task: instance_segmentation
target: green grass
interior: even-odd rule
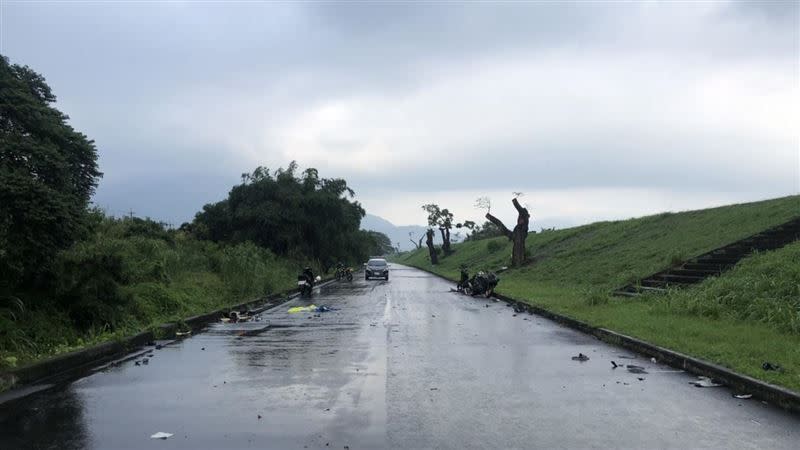
[[[526,243],[532,261],[524,267],[502,272],[498,292],[562,314],[717,363],[743,373],[800,391],[800,243],[746,258],[733,270],[690,289],[672,292],[664,296],[649,296],[632,299],[608,297],[613,289],[667,267],[678,261],[700,254],[789,220],[800,215],[800,195],[765,201],[682,213],[668,213],[623,221],[601,222],[574,228],[531,234]],[[495,270],[510,263],[511,244],[504,237],[455,245],[455,254],[441,260],[439,266],[431,267],[426,249],[406,253],[395,261],[428,269],[457,280],[459,265],[466,264],[472,272],[481,269]],[[765,372],[760,367],[765,360],[784,366],[784,373]]]

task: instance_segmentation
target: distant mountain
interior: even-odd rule
[[[370,214],[366,214],[361,223],[361,229],[380,232],[386,234],[390,239],[393,246],[400,245],[400,251],[413,250],[415,247],[409,239],[409,232],[413,232],[417,241],[425,234],[427,227],[416,225],[411,225],[397,226],[386,220],[378,216]]]

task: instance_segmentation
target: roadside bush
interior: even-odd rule
[[[666,258],[665,258],[667,266],[671,267],[678,266],[686,260],[686,256],[681,252],[677,251],[673,251],[668,254]]]
[[[163,224],[149,219],[143,219],[134,217],[118,220],[116,221],[122,226],[123,232],[123,237],[131,237],[135,236],[148,238],[162,240],[172,245],[175,243],[173,233],[165,229]]]
[[[219,256],[219,273],[224,283],[235,298],[257,297],[266,295],[277,290],[279,286],[286,286],[292,282],[294,273],[291,268],[277,258],[271,251],[258,246],[250,242],[223,248]]]
[[[504,247],[503,243],[496,239],[491,239],[493,240],[489,240],[486,244],[486,248],[489,253],[493,253],[499,250]]]
[[[57,279],[55,294],[57,303],[65,310],[72,321],[80,329],[85,330],[97,326],[113,329],[130,299],[119,291],[119,287],[131,279],[125,267],[123,245],[113,240],[101,240],[97,242],[81,242],[58,255],[55,272]]]
[[[600,289],[587,289],[583,291],[583,296],[587,305],[591,306],[606,305],[609,301],[609,294],[607,291]]]
[[[25,313],[25,307],[23,302],[18,298],[11,296],[2,296],[0,299],[0,342],[7,342],[9,347],[14,350],[19,351],[26,347],[28,347],[30,343],[25,336],[23,332],[14,325],[20,317]],[[0,367],[4,362],[0,361]]]

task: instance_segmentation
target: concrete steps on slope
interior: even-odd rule
[[[622,287],[612,293],[618,296],[637,296],[643,293],[662,293],[673,288],[681,288],[702,282],[709,277],[717,276],[735,266],[740,260],[749,256],[755,252],[774,250],[782,247],[800,239],[800,216],[790,221],[766,230],[685,261],[675,266],[660,272],[655,273],[636,282]]]

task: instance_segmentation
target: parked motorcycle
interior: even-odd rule
[[[349,267],[345,267],[337,267],[335,274],[337,281],[340,281],[344,279],[348,281],[353,281],[353,269]]]
[[[306,268],[300,275],[299,274],[297,280],[298,287],[300,291],[301,296],[310,296],[313,291],[313,288],[315,280],[312,272],[310,268]]]

